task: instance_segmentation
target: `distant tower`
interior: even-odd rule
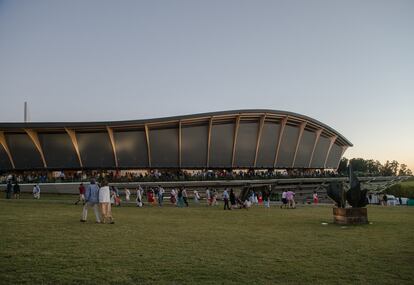
[[[24,122],[26,123],[28,120],[28,114],[27,105],[27,101],[25,101],[24,104]]]

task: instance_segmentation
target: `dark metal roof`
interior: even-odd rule
[[[0,123],[0,130],[5,131],[18,131],[22,129],[65,128],[72,128],[76,129],[100,127],[106,127],[129,126],[149,124],[194,119],[205,117],[210,117],[232,115],[264,114],[283,116],[287,116],[291,118],[296,118],[313,123],[335,134],[350,146],[354,145],[337,131],[325,124],[317,120],[307,116],[292,112],[278,110],[260,109],[248,109],[246,110],[234,110],[214,112],[203,113],[169,117],[137,120],[111,121],[89,122],[30,122],[26,123],[20,122],[9,122]]]

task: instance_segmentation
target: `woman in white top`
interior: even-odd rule
[[[199,202],[200,198],[199,194],[197,190],[194,190],[194,201],[197,205]]]
[[[178,204],[177,203],[177,194],[174,188],[173,188],[170,193],[170,202],[174,205]]]
[[[111,204],[110,189],[107,182],[103,180],[102,185],[102,186],[99,190],[99,204],[103,220],[101,221],[104,223],[108,222],[112,224],[114,224],[114,223],[111,210]]]
[[[137,198],[136,199],[136,203],[137,207],[141,207],[143,206],[142,199],[142,190],[141,186],[138,186],[136,193]]]
[[[125,198],[127,203],[128,202],[130,201],[130,194],[131,194],[129,189],[127,188],[125,188],[125,194],[126,198]]]

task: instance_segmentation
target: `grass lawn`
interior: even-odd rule
[[[330,284],[414,284],[414,208],[371,206],[368,211],[371,225],[344,227],[331,224],[332,206],[302,206],[292,210],[280,209],[274,205],[270,210],[261,207],[244,210],[223,211],[221,207],[211,208],[204,206],[179,209],[172,207],[156,207],[136,208],[131,206],[112,209],[117,224],[111,225],[95,224],[92,210],[87,223],[79,222],[82,207],[73,205],[74,197],[57,198],[52,196],[39,201],[24,199],[19,201],[0,199],[0,284],[108,284],[241,284],[269,284],[278,283],[303,284],[307,283]],[[330,222],[325,227],[321,222]]]

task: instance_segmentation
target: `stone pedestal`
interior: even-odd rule
[[[346,225],[359,224],[367,224],[368,222],[367,212],[367,208],[333,208],[333,212],[334,222],[336,224]]]

